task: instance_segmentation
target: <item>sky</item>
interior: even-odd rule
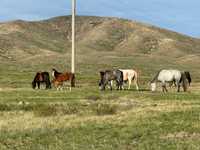
[[[77,15],[103,16],[110,16],[124,18],[134,20],[141,22],[151,24],[160,27],[168,29],[188,35],[195,37],[200,37],[200,0],[77,0]],[[0,22],[20,19],[27,20],[41,20],[46,19],[57,16],[70,15],[71,4],[71,0],[0,0]]]

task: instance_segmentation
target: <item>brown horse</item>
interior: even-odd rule
[[[40,85],[41,83],[45,83],[46,85],[46,89],[50,89],[51,88],[51,84],[49,74],[48,72],[37,72],[32,82],[32,88],[35,89],[36,89],[36,85],[38,88],[39,89],[40,89]]]
[[[75,87],[75,74],[70,72],[66,72],[62,73],[58,72],[56,69],[52,69],[52,75],[54,78],[52,81],[52,82],[57,89],[61,89],[59,88],[63,87],[64,83],[65,82],[69,81],[70,83],[70,90],[71,88],[71,87]]]

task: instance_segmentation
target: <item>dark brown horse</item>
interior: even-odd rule
[[[64,85],[63,84],[63,83],[69,81],[70,83],[70,87],[75,87],[75,74],[70,72],[66,72],[62,73],[57,71],[56,69],[52,69],[52,75],[54,79],[53,78],[52,82],[57,89],[58,85],[59,87]]]
[[[36,85],[38,88],[39,89],[40,89],[40,85],[41,83],[45,83],[46,85],[46,89],[50,89],[51,87],[50,77],[48,72],[37,72],[32,82],[32,88],[35,89],[36,89]]]

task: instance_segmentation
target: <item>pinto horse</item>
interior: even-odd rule
[[[41,83],[45,83],[46,85],[46,89],[50,89],[51,87],[50,77],[48,72],[37,72],[32,82],[32,88],[35,89],[36,89],[36,85],[38,88],[39,89],[40,89],[40,85]]]
[[[132,81],[134,81],[134,83],[136,87],[137,90],[139,90],[138,83],[138,75],[137,71],[136,71],[132,69],[118,69],[123,72],[123,81],[126,82],[128,81],[128,89],[130,89]]]
[[[69,81],[70,83],[70,89],[71,91],[71,87],[75,87],[75,74],[70,72],[66,72],[62,73],[57,71],[56,69],[52,69],[52,75],[54,78],[52,81],[52,82],[57,89],[61,88],[62,86],[63,88],[64,82],[65,82]]]

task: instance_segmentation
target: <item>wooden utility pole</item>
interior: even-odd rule
[[[75,40],[76,40],[75,37],[75,23],[76,9],[76,0],[72,0],[72,54],[71,58],[72,56],[71,61],[71,72],[74,73],[75,73],[75,49],[76,51],[75,43],[76,45]]]

